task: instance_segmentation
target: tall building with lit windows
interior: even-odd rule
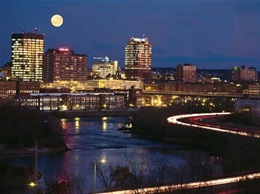
[[[69,48],[65,47],[66,48],[52,49],[48,49],[46,53],[44,54],[43,63],[43,81],[46,83],[52,83],[60,81],[77,81],[81,82],[87,80],[87,55],[83,54],[75,54],[75,52]]]
[[[196,81],[196,66],[195,66],[192,64],[186,64],[182,65],[178,64],[176,68],[176,72],[175,77],[176,81],[181,82],[187,82],[191,83]]]
[[[148,40],[148,38],[136,38],[132,37],[128,43],[125,48],[125,74],[127,79],[140,79],[146,81],[144,82],[149,82],[151,79],[151,72],[152,52],[152,46]]]
[[[12,66],[11,71],[12,77],[13,79],[17,79],[23,81],[41,81],[42,79],[42,67],[44,48],[44,35],[42,34],[30,33],[23,32],[21,33],[13,33],[11,37],[12,37],[12,42],[11,40],[12,48]]]

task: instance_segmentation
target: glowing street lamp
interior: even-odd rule
[[[37,190],[39,189],[41,193],[45,194],[45,190],[38,186],[41,186],[35,183],[36,182],[32,182],[28,184],[30,185],[29,186],[33,188],[34,192],[34,193],[38,193]]]
[[[35,187],[37,185],[33,182],[32,181],[29,185],[32,187]]]

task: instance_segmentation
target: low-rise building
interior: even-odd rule
[[[243,90],[243,94],[254,95],[259,95],[260,93],[260,85],[252,84],[250,84],[246,86],[245,87]]]
[[[40,110],[45,111],[52,111],[57,110],[61,111],[72,110],[83,110],[106,109],[120,109],[125,107],[124,96],[120,95],[116,95],[113,93],[40,93],[36,94],[30,94],[30,97],[24,98],[13,99],[12,104],[18,106],[26,106]]]
[[[235,111],[248,111],[252,113],[254,115],[258,117],[260,117],[260,100],[254,99],[239,99],[241,100],[237,100],[235,104]]]
[[[109,59],[106,55],[104,58],[97,58],[103,60],[97,61],[92,63],[92,71],[98,73],[98,74],[100,78],[104,78],[108,76],[115,76],[118,70],[118,61],[114,61],[110,60]]]
[[[30,81],[0,81],[0,98],[11,98],[24,96],[28,96],[32,93],[39,93],[40,87],[40,82]]]
[[[2,67],[0,67],[0,72],[3,73],[5,81],[6,80],[7,80],[11,79],[11,75],[12,77],[11,72],[11,65],[12,67],[11,62],[9,62],[7,63]]]

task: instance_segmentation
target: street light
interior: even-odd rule
[[[97,160],[94,164],[94,193],[96,193],[96,180],[97,166],[97,162],[98,162]],[[99,162],[104,163],[107,161],[104,159],[103,159]]]
[[[29,187],[30,185],[33,189],[34,193],[38,193],[38,191],[37,191],[38,189],[41,193],[45,194],[45,190],[41,188],[39,184],[34,184],[36,183],[32,182],[30,184],[29,182]]]
[[[32,181],[29,185],[32,187],[36,186],[37,185],[33,182]]]

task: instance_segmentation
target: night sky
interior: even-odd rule
[[[24,31],[33,32],[35,27],[40,29],[39,33],[45,33],[45,52],[49,48],[70,47],[77,53],[83,53],[89,55],[89,62],[88,66],[90,69],[93,56],[108,56],[113,60],[119,60],[119,66],[124,67],[124,48],[131,37],[143,37],[144,33],[153,45],[153,54],[152,67],[175,67],[179,63],[192,63],[199,68],[217,69],[221,68],[228,69],[235,65],[246,65],[260,68],[260,0],[246,0],[242,1],[236,0],[207,0],[203,1],[187,0],[83,0],[0,0],[0,66],[11,60],[11,32],[18,33]],[[53,14],[59,14],[63,16],[64,22],[62,26],[58,28],[52,26],[50,20]]]

